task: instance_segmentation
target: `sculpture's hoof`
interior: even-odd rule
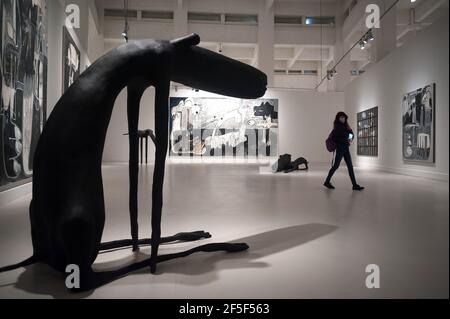
[[[140,250],[139,245],[133,245],[132,250],[134,252],[136,252]]]
[[[230,252],[234,253],[235,252],[239,252],[244,251],[249,249],[249,246],[245,243],[232,243],[234,244],[230,244],[227,248],[227,251]]]

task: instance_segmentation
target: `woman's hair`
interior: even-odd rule
[[[340,118],[343,117],[345,118],[345,121],[344,126],[349,130],[351,130],[351,128],[348,123],[348,117],[346,113],[342,112],[338,112],[335,118],[334,123],[334,128],[335,128],[339,125],[340,121]]]

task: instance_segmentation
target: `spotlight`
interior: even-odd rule
[[[124,38],[127,43],[128,41],[129,37],[128,37],[129,25],[127,21],[125,21],[125,24],[124,29],[122,33],[122,37]]]
[[[124,0],[124,21],[125,19],[124,31],[122,32],[122,36],[125,40],[127,43],[129,38],[128,35],[129,28],[128,19],[128,0]]]
[[[128,39],[128,34],[125,30],[122,34],[122,36],[127,43],[128,41],[129,37]]]
[[[365,42],[361,40],[359,43],[360,49],[363,50],[365,49]]]
[[[334,68],[330,70],[327,70],[327,74],[326,78],[329,80],[330,80],[337,74],[338,74],[335,68]]]

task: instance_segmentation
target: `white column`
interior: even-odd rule
[[[269,87],[273,86],[274,60],[274,35],[275,31],[274,20],[274,5],[273,0],[260,0],[260,6],[258,18],[258,67],[262,72],[266,73]]]
[[[177,0],[176,5],[174,12],[174,33],[173,38],[176,38],[184,36],[188,34],[188,19],[187,0]]]

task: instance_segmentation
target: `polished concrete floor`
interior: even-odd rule
[[[64,277],[44,265],[38,264],[6,273],[0,274],[0,298],[449,298],[449,184],[445,182],[357,169],[358,182],[368,188],[363,192],[353,192],[345,168],[340,168],[333,182],[338,189],[330,191],[321,187],[327,167],[313,164],[310,171],[273,175],[256,163],[236,164],[194,164],[172,163],[167,166],[163,220],[163,236],[185,231],[206,230],[214,236],[200,243],[231,241],[246,242],[250,245],[249,251],[235,254],[225,253],[199,253],[189,257],[160,264],[157,274],[152,275],[146,268],[93,291],[77,295],[67,293],[64,286]],[[32,252],[28,211],[30,196],[0,208],[0,265],[11,264],[29,257]],[[104,167],[106,222],[103,237],[104,241],[129,237],[127,165],[111,165]],[[150,233],[150,194],[152,166],[144,166],[140,172],[140,235],[147,238]],[[96,269],[113,269],[149,255],[149,249],[145,246],[137,255],[126,249],[100,255],[95,264]],[[377,264],[380,270],[380,289],[366,288],[366,267],[370,264]],[[171,253],[199,245],[200,242],[168,244],[161,247],[160,253]]]

